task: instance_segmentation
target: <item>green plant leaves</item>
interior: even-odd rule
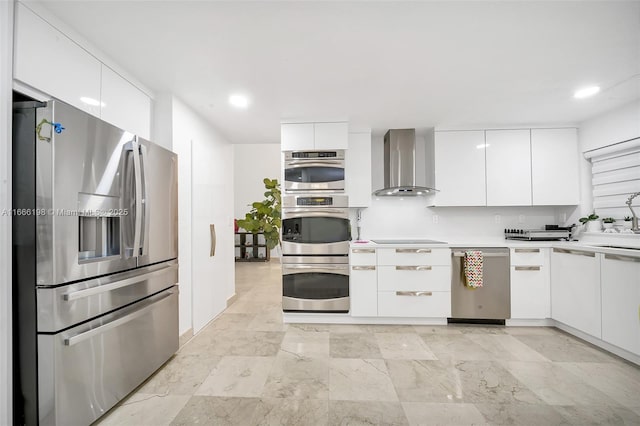
[[[263,232],[265,238],[265,242],[268,248],[272,249],[280,244],[281,212],[281,194],[279,182],[275,179],[264,178],[263,182],[267,191],[264,192],[265,200],[253,202],[251,205],[252,209],[245,215],[245,219],[241,219],[237,221],[238,226],[251,233]]]

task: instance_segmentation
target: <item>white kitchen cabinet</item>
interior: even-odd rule
[[[348,122],[328,122],[324,123],[281,123],[281,151],[300,150],[324,150],[347,149],[348,145]]]
[[[488,206],[508,206],[531,205],[531,170],[530,129],[523,130],[486,130],[486,197]]]
[[[314,143],[314,123],[292,123],[284,124],[281,124],[281,151],[300,150],[312,150],[315,148]]]
[[[378,291],[444,291],[446,292],[451,290],[451,267],[447,266],[416,265],[406,266],[383,266],[378,266]]]
[[[435,197],[435,206],[483,206],[487,205],[485,179],[485,131],[435,131],[435,186],[439,191]]]
[[[573,128],[562,128],[558,129],[531,129],[531,167],[532,189],[532,205],[576,205],[580,203],[579,170],[579,161],[580,157],[578,148],[577,129]]]
[[[377,282],[376,249],[372,248],[351,248],[350,251],[350,312],[351,316],[359,317],[376,316],[378,311],[377,300],[378,295]]]
[[[640,356],[640,257],[622,256],[605,254],[601,264],[602,306],[602,340]]]
[[[511,283],[511,319],[545,319],[551,317],[550,288],[550,274],[547,260],[549,253],[549,249],[541,248],[512,248],[510,253],[511,265],[510,277]]]
[[[600,254],[576,249],[553,248],[551,256],[551,314],[553,319],[595,337],[600,339],[602,335],[601,308]]]
[[[150,139],[151,117],[151,101],[149,97],[107,66],[102,65],[102,75],[101,118],[109,123],[147,139]]]
[[[378,293],[378,316],[383,317],[431,318],[446,318],[451,316],[451,292],[418,292],[386,291]]]
[[[401,266],[409,266],[418,265],[431,266],[436,265],[451,266],[451,252],[449,248],[443,249],[424,247],[398,247],[396,248],[388,248],[378,249],[377,253],[378,257],[378,265]]]
[[[314,123],[314,145],[316,150],[323,150],[344,149],[348,148],[348,122],[338,122],[334,123],[330,122],[328,123]]]
[[[372,195],[371,164],[371,133],[369,131],[361,133],[349,133],[348,148],[345,153],[345,191],[349,198],[349,207],[370,207]]]
[[[100,118],[101,63],[98,60],[64,34],[45,21],[20,2],[16,2],[15,46],[14,55],[14,78],[34,88]]]

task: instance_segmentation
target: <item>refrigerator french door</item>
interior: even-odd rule
[[[165,362],[178,348],[177,289],[177,159],[174,153],[56,100],[41,102],[25,100],[13,104],[13,204],[14,318],[14,402],[17,423],[54,425],[89,424],[106,412]]]

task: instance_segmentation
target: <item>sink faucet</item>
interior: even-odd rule
[[[640,192],[636,192],[629,197],[626,202],[627,206],[628,206],[632,213],[632,231],[635,233],[640,233],[640,230],[638,224],[638,218],[635,213],[632,207],[631,208],[632,201],[634,198],[640,196]]]

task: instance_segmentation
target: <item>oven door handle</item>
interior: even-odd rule
[[[327,208],[329,209],[316,209],[318,210],[300,209],[291,210],[285,209],[283,211],[283,219],[301,218],[308,217],[331,217],[343,219],[348,219],[348,213],[344,210],[337,210]]]
[[[289,168],[312,167],[325,167],[340,168],[344,168],[344,161],[335,161],[331,160],[327,161],[311,161],[298,160],[294,161],[287,161],[285,164],[285,168]]]
[[[349,275],[349,268],[348,264],[340,265],[290,265],[283,265],[283,275],[297,274],[304,273],[312,273],[316,272],[323,273],[336,273],[342,275]]]

